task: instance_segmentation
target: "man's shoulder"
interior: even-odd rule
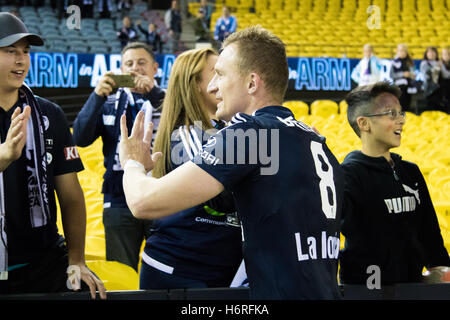
[[[227,126],[221,130],[227,129],[228,130],[246,129],[250,128],[254,128],[258,127],[258,123],[253,116],[243,113],[236,113],[231,119]]]
[[[57,104],[47,99],[35,95],[35,98],[41,110],[45,115],[50,116],[57,116],[63,114],[64,116],[64,112],[62,108]]]

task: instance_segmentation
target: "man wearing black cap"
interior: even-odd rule
[[[58,292],[89,287],[93,299],[98,289],[102,298],[106,297],[104,285],[85,265],[84,254],[86,216],[84,196],[77,177],[77,172],[84,169],[74,143],[64,114],[60,107],[49,101],[33,95],[32,91],[23,83],[30,66],[30,45],[43,46],[43,40],[37,35],[28,33],[24,24],[12,14],[0,12],[0,109],[0,244],[0,294],[50,292]],[[59,200],[66,241],[58,233],[56,222],[56,211],[55,190]]]

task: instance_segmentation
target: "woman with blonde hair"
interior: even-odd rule
[[[140,276],[140,289],[156,289],[226,287],[230,285],[242,259],[240,224],[235,211],[234,200],[231,193],[225,192],[208,202],[155,221],[152,235],[148,238],[142,255],[142,264]],[[151,175],[159,178],[191,159],[201,151],[202,146],[216,130],[224,127],[224,123],[214,120],[218,102],[215,95],[207,93],[207,87],[214,74],[214,66],[218,57],[217,53],[209,48],[188,50],[178,56],[172,68],[165,99],[164,99],[161,118],[153,149],[154,152],[162,152],[162,157],[156,162]]]

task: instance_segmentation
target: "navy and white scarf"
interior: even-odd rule
[[[115,101],[115,111],[118,119],[120,117],[118,114],[119,104],[123,101],[124,105],[123,110],[121,110],[123,114],[126,114],[128,107],[131,107],[132,119],[131,123],[133,123],[138,111],[140,110],[144,111],[144,127],[146,132],[149,122],[153,120],[153,106],[149,100],[139,99],[143,101],[135,101],[134,97],[129,88],[119,88],[116,94]],[[116,119],[117,123],[118,139],[116,143],[116,158],[119,159],[118,152],[119,152],[118,147],[121,138],[120,131],[120,121]],[[119,161],[114,163],[113,168],[114,171],[123,171]],[[154,127],[158,127],[157,126],[159,122],[159,117],[156,124],[154,121]],[[121,101],[123,93],[126,99]]]
[[[31,90],[24,84],[19,90],[19,98],[23,103],[23,107],[29,105],[31,109],[31,114],[27,126],[27,134],[25,148],[27,178],[28,190],[28,204],[30,221],[33,228],[44,226],[47,224],[50,218],[50,213],[48,196],[47,163],[44,139],[44,130],[48,129],[49,122],[47,117],[43,116],[39,106]],[[0,222],[1,232],[0,253],[0,280],[6,280],[8,268],[8,249],[6,229],[5,204],[5,198],[3,178],[3,172],[0,172]]]

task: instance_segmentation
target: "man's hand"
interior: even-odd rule
[[[104,74],[100,79],[97,84],[94,91],[97,95],[105,97],[109,96],[112,92],[115,85],[115,84],[114,80],[110,77],[108,76],[114,74],[113,72],[109,71]]]
[[[80,280],[84,282],[88,285],[92,299],[96,299],[96,291],[99,291],[100,299],[106,299],[106,290],[103,283],[87,266],[83,264],[77,265],[70,265],[68,269],[68,285],[69,289],[76,290],[74,291],[81,289]]]
[[[153,88],[154,86],[154,82],[150,77],[146,75],[142,75],[135,72],[130,72],[134,77],[134,79],[135,87],[130,90],[141,94],[146,94],[150,92]]]
[[[11,118],[11,124],[9,129],[4,143],[0,145],[0,171],[4,171],[12,162],[18,159],[21,155],[26,142],[27,132],[27,124],[29,120],[31,112],[31,108],[27,105],[22,112],[19,106],[14,111]]]
[[[126,121],[126,116],[122,115],[120,120],[121,138],[119,145],[119,157],[122,168],[124,168],[126,161],[131,159],[139,162],[144,165],[145,169],[147,172],[153,169],[155,163],[162,155],[161,151],[152,155],[150,151],[153,131],[153,125],[150,121],[146,133],[144,127],[144,112],[140,111],[137,115],[132,130],[131,134],[128,138],[128,131]]]
[[[435,266],[437,267],[432,267],[427,269],[422,275],[422,282],[430,284],[437,283],[450,282],[450,267],[444,266]]]

